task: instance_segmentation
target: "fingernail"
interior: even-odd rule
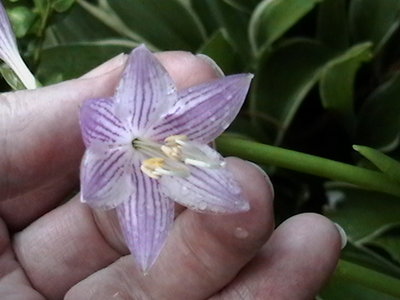
[[[342,249],[346,246],[347,242],[347,235],[343,228],[339,225],[339,224],[335,223],[334,224],[338,231],[340,235],[341,239],[341,249]]]
[[[80,77],[81,78],[85,79],[92,78],[102,75],[120,67],[121,67],[126,63],[128,55],[122,53],[112,58],[99,66]]]
[[[224,72],[222,70],[213,59],[208,56],[204,54],[197,54],[196,56],[205,62],[212,67],[212,68],[215,72],[218,77],[222,77],[224,76]]]
[[[250,164],[254,167],[262,174],[266,181],[269,186],[271,192],[273,197],[274,197],[274,188],[272,183],[269,177],[265,171],[258,165],[253,162],[249,161],[245,161]]]

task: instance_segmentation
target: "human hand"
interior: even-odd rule
[[[0,299],[66,299],[70,300],[91,299],[301,299],[312,299],[333,271],[338,260],[341,244],[340,236],[333,223],[319,215],[305,214],[292,217],[273,231],[273,192],[269,179],[258,168],[234,157],[226,160],[252,206],[249,212],[232,215],[212,215],[200,214],[178,207],[175,223],[160,257],[145,277],[137,268],[124,243],[114,211],[94,211],[79,202],[78,195],[60,205],[78,186],[79,165],[84,149],[81,139],[78,118],[79,106],[84,99],[111,96],[121,74],[125,60],[125,56],[119,56],[81,78],[41,89],[3,94],[0,99],[0,205],[0,272]],[[215,70],[202,59],[183,52],[168,52],[157,55],[181,89],[216,77]]]

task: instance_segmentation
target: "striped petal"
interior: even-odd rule
[[[229,76],[184,90],[179,93],[179,100],[153,129],[150,134],[154,140],[162,140],[169,136],[181,134],[186,135],[192,140],[204,143],[208,143],[212,141],[222,133],[231,123],[238,113],[244,101],[250,85],[253,75],[249,74],[238,74]]]
[[[181,177],[163,176],[160,180],[161,189],[163,193],[176,202],[193,210],[201,212],[224,213],[235,213],[249,210],[249,204],[242,194],[241,189],[234,179],[231,173],[223,167],[215,169],[192,167],[190,169],[190,177]]]
[[[126,145],[131,142],[132,138],[128,128],[123,123],[115,114],[115,102],[111,99],[91,99],[84,102],[80,112],[80,120],[82,136],[86,147],[92,149],[101,148],[105,146],[113,146]]]
[[[4,8],[0,0],[0,59],[4,61],[14,71],[26,88],[31,89],[36,88],[36,81],[34,77],[26,66],[21,57],[18,50],[15,37],[11,27],[10,21]]]
[[[144,273],[149,270],[159,255],[165,242],[174,217],[174,202],[160,193],[158,181],[150,178],[139,171],[136,175],[136,194],[131,197],[129,201],[123,203],[117,207],[119,221],[128,247],[135,258],[137,263]]]
[[[134,179],[131,173],[133,168],[132,162],[133,156],[133,150],[127,148],[117,148],[104,150],[104,152],[86,150],[81,166],[81,201],[88,204],[92,207],[104,209],[110,209],[114,208],[119,204],[129,199],[130,195],[134,194],[135,190]]]
[[[177,101],[177,97],[175,85],[166,70],[157,59],[146,47],[142,45],[134,49],[130,55],[125,71],[116,92],[115,97],[118,103],[117,112],[120,118],[129,120],[132,125],[133,133],[139,136],[164,113]]]

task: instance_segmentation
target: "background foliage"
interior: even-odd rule
[[[255,79],[246,105],[228,133],[217,142],[224,154],[234,154],[261,164],[270,174],[276,190],[276,211],[279,222],[296,213],[307,211],[322,213],[341,225],[348,233],[349,241],[333,280],[320,295],[318,299],[400,299],[400,164],[397,160],[400,155],[399,141],[400,123],[400,4],[397,0],[131,0],[4,0],[19,41],[20,50],[31,69],[42,84],[46,85],[79,76],[106,60],[141,43],[145,43],[153,50],[185,50],[209,55],[219,64],[226,74],[241,72],[255,72]],[[12,81],[12,76],[3,65],[1,70],[5,77]],[[3,90],[8,90],[5,81],[0,84]]]

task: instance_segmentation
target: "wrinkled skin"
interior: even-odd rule
[[[231,157],[227,162],[251,204],[251,211],[241,214],[221,216],[198,214],[178,206],[176,220],[160,258],[146,276],[138,270],[124,243],[113,211],[105,212],[94,211],[78,201],[78,195],[66,202],[78,187],[79,164],[84,150],[80,135],[78,120],[79,105],[87,98],[110,96],[118,81],[126,58],[119,56],[78,79],[37,90],[3,94],[0,101],[0,299],[23,299],[27,300],[52,299],[82,300],[91,299],[278,299],[312,299],[334,271],[340,251],[340,237],[334,225],[324,217],[313,214],[302,214],[289,219],[274,230],[273,211],[273,192],[268,177],[250,163]],[[179,88],[184,88],[216,77],[214,69],[202,59],[183,52],[158,53],[158,57],[176,81]]]

